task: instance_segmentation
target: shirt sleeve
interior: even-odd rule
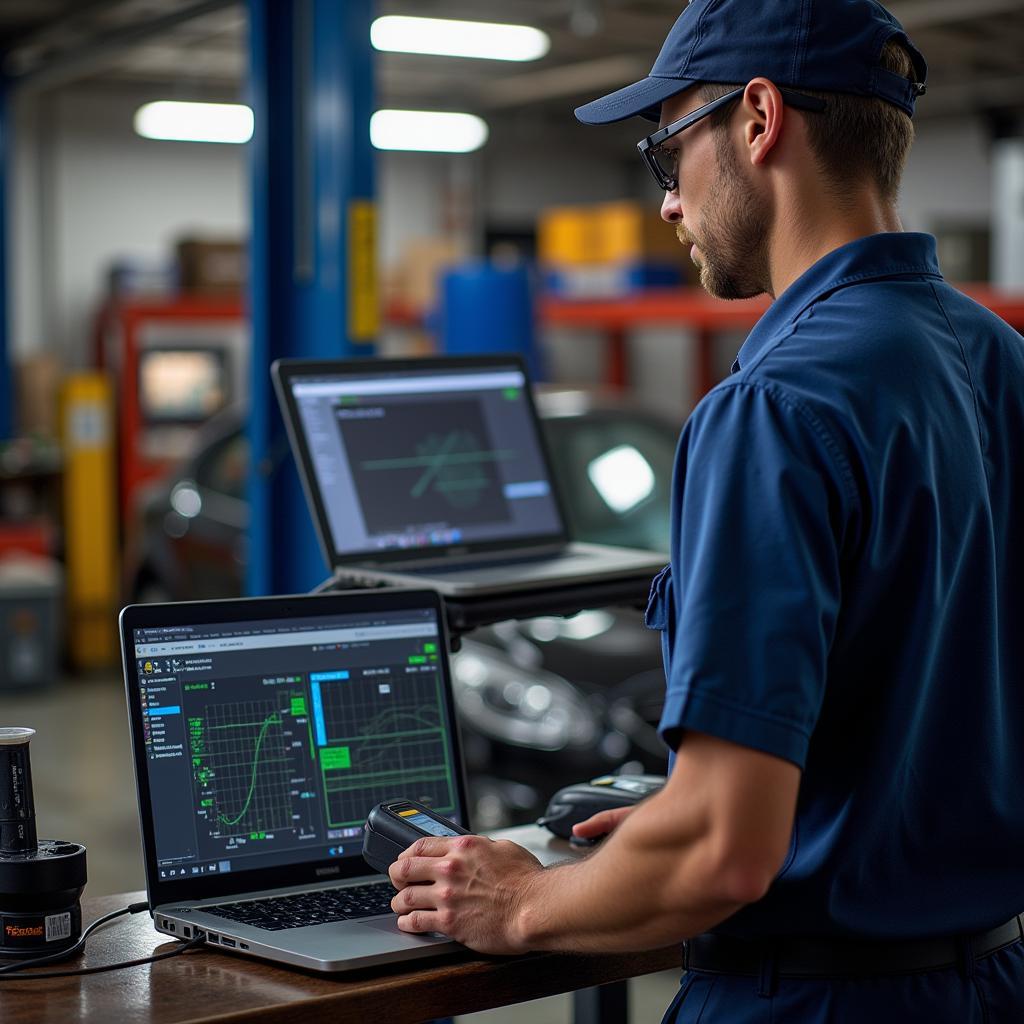
[[[659,731],[674,751],[685,730],[696,730],[778,756],[804,767],[810,736],[819,715],[840,600],[840,550],[855,494],[834,439],[810,410],[780,389],[759,383],[739,382],[715,389],[692,414],[680,443],[674,482],[672,566],[675,620],[667,674],[667,696]]]

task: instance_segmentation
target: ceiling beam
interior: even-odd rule
[[[978,113],[999,109],[1011,109],[1024,110],[1024,74],[1015,74],[996,77],[971,80],[953,84],[929,86],[928,93],[918,102],[917,119],[968,113]]]
[[[188,61],[182,60],[181,48],[169,43],[165,44],[153,42],[128,51],[109,67],[114,74],[155,77],[162,76],[169,82],[181,79],[207,79],[218,84],[233,82],[239,88],[244,82],[248,66],[247,55],[236,47],[212,46],[207,43],[193,47]]]
[[[1015,32],[1006,30],[996,33],[968,33],[954,27],[931,29],[922,45],[930,67],[930,85],[940,85],[952,79],[962,82],[979,77],[992,77],[992,73],[1012,72],[1022,67],[1021,54],[1024,50],[1024,37],[1019,29]]]
[[[517,74],[482,83],[478,95],[481,101],[494,108],[507,107],[576,95],[590,91],[610,90],[630,83],[646,76],[649,70],[649,57],[623,54]]]
[[[9,55],[41,50],[60,45],[67,40],[69,35],[88,23],[94,17],[122,5],[125,0],[81,0],[76,4],[69,4],[67,10],[62,11],[48,21],[41,27],[32,27],[5,39],[5,47]]]
[[[101,35],[82,43],[72,51],[49,58],[27,72],[18,68],[16,54],[9,57],[5,67],[19,90],[36,91],[58,87],[88,76],[115,63],[126,49],[157,36],[184,23],[235,5],[238,0],[200,0],[178,8],[171,13],[119,28],[105,31]]]
[[[903,0],[903,2],[890,4],[889,8],[892,14],[899,19],[908,32],[965,22],[975,22],[986,17],[1024,11],[1024,0]]]

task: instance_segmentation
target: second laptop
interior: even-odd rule
[[[570,541],[523,362],[514,355],[480,357],[316,362],[286,359],[273,364],[272,373],[294,453],[326,559],[340,584],[428,585],[448,596],[473,596],[653,575],[665,563],[663,554]]]

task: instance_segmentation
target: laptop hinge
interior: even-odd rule
[[[541,557],[559,554],[566,549],[567,543],[557,543],[506,550],[496,550],[430,558],[406,559],[396,561],[374,560],[362,560],[357,563],[340,564],[335,567],[335,575],[344,575],[347,571],[356,572],[360,569],[373,569],[382,571],[442,567],[471,566],[477,564],[510,564],[520,561],[531,561]]]

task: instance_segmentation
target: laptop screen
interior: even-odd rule
[[[361,858],[363,824],[373,804],[386,799],[411,797],[458,821],[465,821],[458,780],[459,768],[437,608],[403,608],[364,613],[132,628],[129,656],[136,661],[128,679],[138,685],[143,749],[136,754],[148,777],[157,876],[161,883],[338,858]]]
[[[509,546],[561,536],[563,529],[524,372],[516,363],[469,366],[432,361],[418,366],[414,363],[362,365],[337,373],[290,371],[287,378],[296,431],[301,440],[335,555],[344,558],[482,545]]]

